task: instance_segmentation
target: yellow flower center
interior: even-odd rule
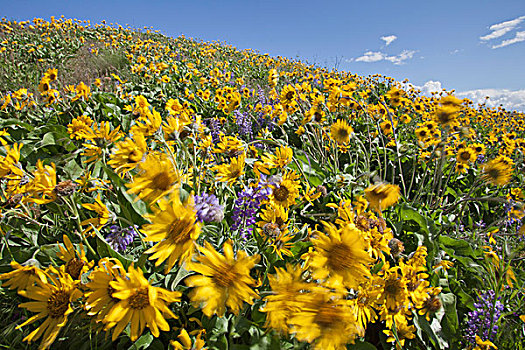
[[[52,293],[47,302],[47,307],[50,318],[58,318],[63,316],[67,310],[69,306],[69,300],[70,294],[62,290],[57,290]]]
[[[438,311],[441,308],[442,304],[440,300],[437,296],[432,296],[425,301],[423,305],[423,308],[427,309],[430,313],[434,313]]]
[[[131,308],[140,310],[150,305],[149,303],[148,288],[142,288],[129,297],[129,304]]]
[[[342,243],[338,243],[333,245],[327,252],[328,258],[328,264],[331,269],[336,271],[343,270],[352,266],[351,256],[351,252],[350,247]]]
[[[238,178],[241,174],[241,169],[240,169],[236,167],[232,168],[234,169],[230,169],[230,172],[229,177],[232,178]]]
[[[287,100],[291,100],[293,98],[294,94],[294,92],[292,91],[288,91],[286,94],[286,98]]]
[[[222,266],[218,268],[212,278],[214,283],[219,287],[223,288],[227,288],[232,286],[233,282],[238,276],[232,271],[231,266],[227,265],[226,266]]]
[[[339,324],[341,320],[341,314],[340,316],[341,311],[337,307],[329,305],[323,305],[318,311],[315,317],[314,322],[323,328],[329,328]]]
[[[447,124],[451,123],[454,119],[454,113],[452,112],[441,110],[439,110],[436,115],[437,117],[437,118],[441,124]]]
[[[170,189],[171,183],[169,174],[167,171],[163,171],[154,176],[152,180],[152,187],[159,190],[166,191]]]
[[[387,279],[384,290],[387,295],[387,297],[394,298],[395,298],[402,293],[402,291],[403,287],[400,279],[394,278],[390,277],[392,278]]]
[[[281,185],[280,187],[273,190],[273,194],[275,199],[280,202],[283,202],[287,200],[289,195],[289,191],[286,187],[286,186]]]
[[[69,260],[66,265],[66,271],[72,278],[76,280],[79,279],[81,271],[84,265],[84,262],[80,259],[76,258],[72,258],[74,259]]]
[[[171,224],[168,231],[167,239],[174,242],[176,244],[187,241],[191,238],[191,234],[193,230],[193,223],[192,219],[184,218],[181,220],[177,218]]]
[[[488,176],[495,181],[501,176],[501,173],[499,169],[492,168],[494,169],[490,169],[487,173]]]
[[[337,136],[339,140],[347,140],[349,136],[349,133],[347,129],[345,128],[340,128],[337,132]]]
[[[466,151],[460,153],[460,158],[465,161],[468,161],[470,158],[470,153]]]

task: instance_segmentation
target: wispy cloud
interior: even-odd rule
[[[525,31],[519,31],[521,32],[516,32],[516,34],[514,38],[505,40],[500,43],[500,44],[492,46],[493,49],[504,47],[512,44],[520,42],[525,41]]]
[[[392,62],[395,65],[399,65],[403,64],[405,60],[411,59],[416,52],[412,50],[404,50],[398,55],[390,56],[382,52],[376,51],[368,51],[364,53],[364,55],[359,57],[354,60],[357,62],[364,62],[369,63],[373,62],[386,61]]]
[[[491,33],[480,37],[481,42],[485,42],[499,38],[512,31],[518,28],[521,22],[525,21],[525,16],[521,16],[512,20],[501,22],[490,26]],[[515,37],[511,39],[504,40],[499,44],[490,46],[493,49],[495,49],[507,46],[518,42],[525,41],[525,31],[516,32]]]
[[[385,41],[386,45],[386,46],[390,45],[393,41],[397,39],[397,36],[393,35],[388,35],[390,36],[385,36],[381,37],[381,40]]]

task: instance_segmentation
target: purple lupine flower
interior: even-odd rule
[[[264,91],[260,86],[258,89],[258,95],[259,101],[263,106],[267,103],[267,99],[265,95]]]
[[[233,231],[238,231],[244,239],[253,233],[253,226],[256,221],[256,215],[262,201],[266,200],[271,193],[272,190],[270,186],[272,183],[265,175],[261,175],[261,179],[256,187],[251,187],[239,193],[238,197],[235,201],[234,211],[232,216],[233,222],[231,229]]]
[[[209,119],[207,125],[210,130],[211,130],[211,134],[213,143],[215,143],[219,141],[219,136],[221,128],[219,120],[216,118],[211,118],[213,119]]]
[[[483,340],[494,340],[498,331],[498,322],[504,309],[503,304],[498,300],[494,302],[495,294],[494,290],[490,290],[479,295],[476,303],[473,304],[476,310],[468,313],[468,323],[465,336],[468,343],[474,347],[476,344],[476,334]]]
[[[239,134],[242,136],[247,136],[251,141],[252,137],[252,122],[247,112],[242,113],[238,111],[235,111],[234,114],[235,114],[236,122],[239,128]]]
[[[197,217],[200,222],[219,222],[223,220],[224,215],[223,211],[224,207],[220,205],[217,197],[213,194],[204,193],[199,196],[195,196],[195,209],[197,212]]]
[[[133,242],[134,237],[137,236],[136,227],[130,226],[127,228],[121,228],[117,225],[113,225],[109,227],[111,232],[107,235],[106,240],[111,247],[115,250],[119,252],[124,252],[129,244]]]

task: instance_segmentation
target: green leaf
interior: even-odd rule
[[[418,337],[421,341],[425,342],[425,338],[423,336],[423,332],[427,335],[435,348],[441,349],[445,349],[449,347],[448,343],[443,337],[441,330],[441,326],[439,322],[435,319],[432,320],[432,324],[429,323],[424,316],[421,316],[414,312],[414,317],[413,321],[415,326],[416,326],[417,332],[416,332]]]
[[[145,349],[149,347],[152,342],[154,338],[153,335],[148,332],[148,333],[143,335],[138,339],[135,342],[128,350],[134,350]]]
[[[421,230],[423,230],[427,235],[428,237],[429,231],[428,226],[427,219],[417,212],[418,211],[414,208],[405,203],[403,203],[400,207],[400,215],[401,219],[406,220],[404,221],[411,220],[417,223]]]
[[[456,309],[456,303],[457,297],[452,293],[441,293],[440,295],[443,305],[445,312],[445,318],[447,318],[449,322],[449,327],[450,325],[455,332],[458,329],[459,325],[458,317]]]

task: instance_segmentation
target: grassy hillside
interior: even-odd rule
[[[225,43],[166,37],[152,30],[53,18],[20,22],[0,21],[0,240],[0,345],[7,348],[143,349],[147,348],[274,349],[310,348],[321,349],[490,349],[523,349],[525,342],[524,246],[525,228],[525,114],[477,105],[444,91],[429,98],[391,78],[378,75],[365,77],[239,49]]]

